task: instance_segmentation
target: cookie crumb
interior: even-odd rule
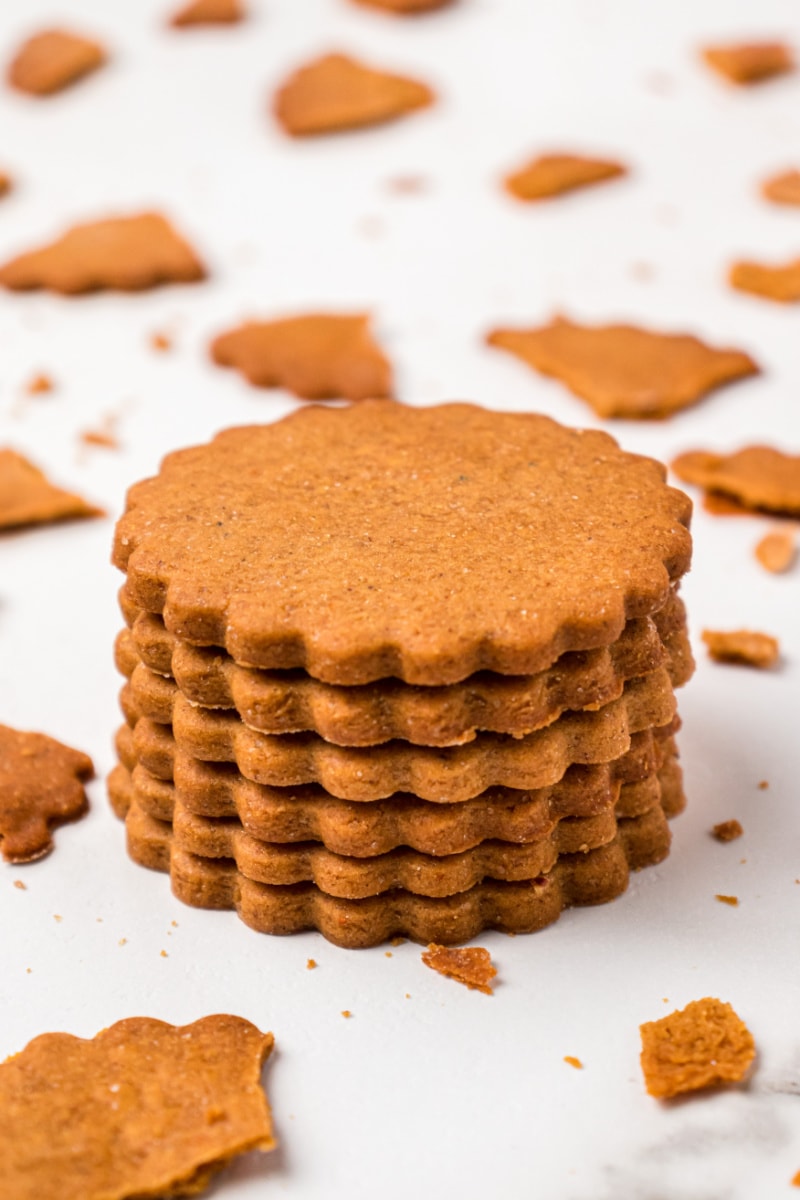
[[[787,571],[793,564],[796,554],[795,535],[787,530],[775,530],[765,535],[757,544],[754,551],[755,557],[766,570],[772,573],[782,573]]]
[[[385,957],[389,958],[393,957],[393,955],[391,951],[384,951]]]
[[[167,952],[163,949],[160,952],[160,956],[163,958],[167,958],[168,956]]]
[[[127,944],[128,939],[124,937],[123,937],[119,940],[118,944],[119,946],[123,946]]]
[[[352,1012],[349,1010],[343,1010],[342,1009],[341,1014],[344,1018],[348,1019],[352,1017]]]
[[[397,936],[390,939],[390,945],[397,947],[405,943],[408,939],[401,936]]]
[[[454,948],[431,943],[422,954],[422,962],[427,966],[446,976],[466,985],[470,989],[478,990],[489,995],[494,994],[490,982],[497,974],[496,968],[492,965],[489,951],[481,947],[470,947]]]
[[[32,973],[32,969],[30,967],[26,968],[26,974],[30,974]]]
[[[306,967],[308,970],[312,970],[316,968],[318,964],[315,959],[309,958],[307,961]]]
[[[758,790],[768,790],[769,786],[769,782],[766,780],[762,780],[757,784]]]
[[[406,999],[410,999],[411,998],[411,994],[409,993],[405,993],[405,997]]]
[[[18,879],[13,881],[13,886],[20,890],[27,890],[27,885],[21,880]]]
[[[120,443],[116,431],[118,423],[118,417],[114,415],[105,416],[99,428],[83,431],[79,435],[81,444],[115,450],[120,448]]]
[[[703,48],[701,53],[705,63],[728,81],[738,85],[752,85],[794,70],[795,64],[791,49],[788,45],[778,42],[760,42],[756,43],[737,43]]]
[[[165,352],[170,351],[173,347],[173,340],[170,336],[163,332],[155,332],[150,335],[149,343],[152,349],[161,352]]]
[[[795,1187],[800,1187],[800,1170],[798,1170],[791,1180],[791,1185]]]
[[[63,917],[59,914],[54,914],[54,919],[57,923],[61,923],[63,919]]]
[[[739,900],[737,896],[720,894],[716,894],[715,899],[720,902],[732,906],[739,906]]]
[[[25,393],[30,396],[44,394],[48,393],[54,390],[55,385],[51,377],[43,372],[32,377],[25,387]]]
[[[564,1057],[563,1061],[574,1068],[582,1070],[583,1068],[583,1064],[581,1060],[574,1056],[568,1055]]]
[[[766,180],[762,185],[761,192],[764,197],[774,203],[793,206],[800,206],[800,170],[790,169]]]
[[[733,631],[725,631],[703,630],[701,639],[706,644],[710,658],[717,662],[749,666],[760,669],[768,669],[777,662],[780,650],[778,639],[762,632],[741,629]]]
[[[743,835],[743,828],[738,820],[734,819],[730,819],[715,825],[712,830],[712,836],[719,842],[726,843],[735,840]]]
[[[756,1053],[752,1035],[730,1005],[712,997],[690,1002],[686,1007],[656,1021],[643,1024],[639,1027],[642,1041],[641,1064],[648,1094],[660,1098],[669,1098],[684,1092],[696,1090],[722,1083],[737,1082],[744,1077]]]

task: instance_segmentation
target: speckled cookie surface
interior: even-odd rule
[[[130,602],[162,615],[167,629],[188,642],[224,647],[239,663],[273,669],[303,667],[314,677],[348,686],[390,676],[425,685],[450,684],[482,669],[534,675],[565,652],[610,644],[620,636],[626,620],[647,615],[665,604],[671,583],[689,569],[689,499],[664,483],[665,469],[653,460],[624,453],[605,433],[570,430],[538,415],[496,413],[465,404],[414,409],[387,401],[366,401],[342,410],[313,406],[272,425],[227,430],[209,444],[168,455],[158,476],[134,486],[116,532],[113,562],[126,573]]]

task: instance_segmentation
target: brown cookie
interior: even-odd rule
[[[242,0],[190,0],[171,17],[169,23],[174,27],[182,28],[186,27],[237,23],[244,20],[246,14]]]
[[[373,9],[399,16],[413,16],[440,10],[453,5],[457,0],[352,0],[359,6]]]
[[[741,85],[759,83],[795,69],[794,55],[788,45],[777,42],[721,44],[703,49],[702,56],[707,65],[730,82]]]
[[[692,336],[657,333],[625,325],[582,326],[560,317],[543,327],[528,329],[498,329],[488,334],[488,344],[510,352],[542,374],[561,380],[573,393],[589,403],[599,416],[635,419],[663,418],[691,405],[721,385],[757,373],[759,368],[747,354],[733,349],[714,349]]]
[[[766,534],[757,544],[754,551],[755,557],[764,568],[771,573],[779,574],[785,572],[791,568],[796,558],[796,541],[794,531],[778,529]]]
[[[800,455],[792,456],[767,446],[749,446],[729,455],[719,455],[706,451],[693,451],[682,454],[672,462],[671,467],[680,480],[706,488],[710,492],[743,505],[748,509],[757,509],[785,516],[800,517]]]
[[[45,96],[56,93],[76,82],[102,65],[106,60],[106,52],[99,43],[62,30],[48,30],[33,36],[22,45],[8,67],[7,80],[14,88],[32,95]]]
[[[497,974],[497,970],[492,964],[489,951],[481,947],[472,947],[450,948],[431,943],[421,955],[423,964],[445,976],[462,983],[471,989],[477,990],[490,995],[494,993],[490,982]]]
[[[344,409],[305,408],[271,425],[227,430],[210,444],[168,455],[158,477],[133,486],[116,532],[114,563],[126,573],[129,602],[151,612],[162,612],[166,627],[183,641],[224,647],[238,663],[269,669],[303,668],[317,679],[347,686],[393,676],[414,684],[445,686],[480,670],[529,675],[545,669],[563,653],[611,644],[622,632],[625,621],[659,610],[690,561],[689,500],[665,485],[662,465],[621,451],[609,436],[593,431],[568,430],[542,416],[490,412],[467,404],[415,409],[385,401],[365,401]],[[196,535],[185,537],[189,515]]]
[[[266,1151],[275,1148],[270,1109],[261,1085],[261,1069],[273,1046],[273,1038],[241,1018],[220,1013],[181,1027],[144,1017],[124,1019],[87,1041],[65,1033],[44,1033],[0,1066],[0,1172],[5,1197],[16,1200],[127,1200],[194,1195],[206,1189],[212,1177],[235,1156],[254,1149]]]
[[[734,263],[729,272],[729,282],[734,289],[746,292],[783,303],[792,303],[800,300],[800,259],[796,259],[783,265],[775,266],[748,261],[741,261]]]
[[[45,289],[67,295],[74,295],[99,290],[140,291],[164,284],[196,282],[205,278],[205,269],[191,248],[176,232],[163,216],[157,213],[145,213],[137,216],[106,219],[75,226],[49,246],[21,255],[0,267],[0,285],[15,291]]]
[[[104,511],[89,504],[78,496],[62,490],[49,482],[44,473],[21,455],[8,448],[0,448],[0,530],[76,518],[104,516]]]
[[[792,206],[800,206],[800,170],[791,169],[774,176],[765,181],[762,185],[762,195],[773,203]]]
[[[685,1008],[660,1019],[640,1026],[642,1042],[641,1063],[648,1094],[662,1099],[724,1083],[739,1082],[746,1074],[755,1056],[755,1045],[751,1034],[730,1005],[713,998],[707,998],[687,1004]]]
[[[89,809],[83,782],[93,777],[94,767],[89,757],[43,734],[22,732],[0,724],[0,849],[6,862],[23,863],[42,857],[52,849],[51,827],[80,818]]]
[[[242,920],[255,930],[273,934],[289,934],[316,928],[330,941],[345,948],[365,948],[399,935],[426,943],[454,944],[469,940],[488,927],[515,933],[533,932],[553,922],[568,906],[606,903],[622,893],[627,886],[630,871],[662,861],[669,851],[670,833],[660,805],[643,816],[620,822],[615,841],[588,853],[562,856],[549,873],[519,884],[487,880],[462,893],[442,898],[421,897],[398,889],[360,900],[345,900],[326,895],[311,883],[278,888],[247,879],[228,861],[203,859],[172,847],[170,825],[151,820],[145,830],[128,831],[128,849],[135,862],[170,873],[173,893],[186,904],[207,908],[235,908]]]
[[[534,201],[546,199],[626,175],[628,170],[621,164],[611,160],[596,159],[566,154],[551,154],[535,158],[505,179],[505,187],[510,194],[523,201]]]
[[[218,365],[237,368],[251,384],[261,387],[286,388],[300,398],[310,400],[345,398],[353,401],[391,396],[393,390],[391,365],[371,335],[369,315],[311,314],[266,322],[250,322],[217,337],[211,344],[211,356]]]
[[[375,125],[394,120],[414,110],[431,105],[435,98],[431,89],[418,81],[372,69],[351,57],[341,54],[329,54],[298,69],[281,87],[274,99],[275,116],[288,134],[297,137],[329,133]]]
[[[722,631],[703,630],[702,638],[708,649],[709,657],[719,662],[750,666],[763,669],[767,669],[775,665],[779,658],[780,648],[777,639],[764,633],[748,630]]]

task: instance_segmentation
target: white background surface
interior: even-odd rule
[[[584,404],[481,342],[492,324],[544,320],[554,311],[694,332],[753,352],[764,372],[664,424],[613,424],[622,445],[667,459],[686,448],[732,449],[753,439],[800,451],[799,312],[727,290],[725,266],[740,254],[782,261],[799,252],[800,212],[766,205],[756,191],[766,173],[800,163],[800,74],[753,89],[728,88],[697,61],[699,43],[741,35],[786,36],[800,48],[800,18],[791,0],[643,4],[638,0],[470,0],[427,20],[400,22],[333,0],[251,0],[253,20],[230,30],[173,32],[162,27],[169,0],[6,0],[0,8],[0,50],[5,59],[23,35],[61,19],[109,43],[114,62],[69,92],[48,101],[0,94],[0,164],[19,184],[0,206],[0,260],[48,239],[72,221],[155,205],[170,214],[210,263],[209,283],[133,297],[0,296],[0,444],[11,444],[117,516],[127,484],[154,471],[163,453],[233,424],[273,419],[295,407],[285,394],[259,392],[207,362],[208,337],[248,314],[268,316],[320,306],[370,308],[397,370],[398,396],[416,404],[461,397],[499,408],[544,411],[569,424],[597,424]],[[675,822],[671,858],[635,878],[627,895],[607,908],[573,911],[535,937],[482,936],[501,972],[494,998],[470,992],[422,967],[417,945],[348,953],[312,934],[281,940],[253,934],[231,914],[192,911],[171,898],[167,878],[131,865],[104,793],[120,687],[112,663],[119,575],[108,565],[112,519],[3,536],[0,542],[0,721],[49,733],[93,755],[98,771],[89,818],[56,832],[56,853],[31,867],[0,867],[0,1057],[51,1028],[87,1036],[125,1016],[143,1014],[183,1023],[213,1011],[233,1011],[276,1033],[277,1049],[266,1076],[282,1149],[237,1163],[216,1186],[223,1197],[553,1197],[571,1200],[722,1200],[792,1195],[789,1179],[800,1166],[800,822],[797,815],[800,575],[767,577],[751,554],[768,521],[714,518],[697,511],[695,566],[684,587],[696,648],[701,628],[749,625],[781,636],[786,663],[769,675],[700,663],[681,704],[688,811]],[[335,47],[428,80],[441,93],[438,107],[377,130],[293,144],[270,119],[268,97],[293,65]],[[707,994],[730,1000],[754,1032],[760,1055],[749,1087],[668,1106],[646,1097],[639,1068],[638,1024]],[[537,150],[605,151],[631,164],[631,179],[538,207],[515,204],[498,187],[498,177]],[[121,453],[79,448],[77,433],[121,412]],[[707,835],[713,823],[734,816],[746,827],[743,840],[721,847]],[[24,383],[42,369],[58,382],[53,395],[20,402]],[[392,195],[385,181],[409,173],[427,180],[420,195]],[[146,345],[150,332],[174,331],[177,349],[159,356]],[[736,909],[715,902],[717,891],[740,896]],[[566,1053],[585,1061],[582,1073],[563,1064]]]

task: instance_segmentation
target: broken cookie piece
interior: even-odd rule
[[[640,1030],[642,1041],[641,1063],[648,1094],[663,1099],[720,1084],[739,1082],[745,1075],[755,1056],[755,1047],[752,1035],[730,1005],[712,997],[689,1003],[686,1007],[659,1020],[642,1024]]]
[[[778,204],[792,206],[800,206],[800,170],[791,169],[772,177],[764,182],[762,186],[762,195],[771,202]]]
[[[0,448],[0,530],[69,519],[104,516],[103,510],[89,504],[80,497],[59,488],[50,483],[42,471],[21,455],[9,448]]]
[[[538,157],[505,179],[505,187],[510,194],[523,201],[534,201],[555,197],[572,191],[623,176],[627,173],[626,168],[620,163],[610,160],[596,159],[565,154],[552,154]]]
[[[8,68],[7,77],[9,83],[18,90],[37,96],[47,96],[57,93],[82,78],[102,65],[107,58],[104,49],[99,43],[63,30],[48,30],[33,36],[20,47]]]
[[[40,733],[22,732],[0,724],[0,850],[6,862],[23,863],[42,857],[52,849],[51,827],[80,817],[88,810],[88,804],[83,783],[92,778],[94,771],[92,760],[86,755]]]
[[[729,272],[729,282],[734,289],[783,303],[793,303],[800,300],[800,259],[796,259],[782,265],[776,266],[748,261],[741,261],[734,263]]]
[[[734,349],[716,349],[689,335],[663,334],[625,325],[583,326],[558,316],[546,326],[529,329],[498,329],[488,334],[487,343],[510,352],[542,374],[560,379],[571,391],[589,404],[599,416],[638,419],[662,418],[691,405],[721,385],[757,373],[759,369],[748,354]]]
[[[772,636],[759,632],[747,630],[723,631],[703,630],[702,638],[708,649],[709,657],[718,662],[750,666],[761,669],[771,668],[777,661],[779,656],[779,642]]]
[[[296,137],[330,133],[380,124],[401,117],[416,109],[429,106],[434,100],[434,93],[425,85],[412,79],[372,69],[351,57],[340,54],[330,54],[314,61],[296,71],[277,93],[274,103],[274,114],[287,133]]]
[[[446,976],[466,985],[470,989],[477,990],[490,995],[494,993],[490,982],[497,974],[497,970],[492,964],[489,951],[481,947],[446,947],[432,942],[422,954],[422,962],[427,966]]]
[[[762,42],[758,43],[737,43],[707,47],[701,53],[706,64],[730,82],[739,85],[747,85],[762,82],[795,69],[794,56],[789,46],[779,42]]]
[[[162,284],[195,282],[205,278],[205,269],[195,253],[162,215],[153,212],[129,217],[114,218],[77,225],[48,246],[22,255],[0,267],[0,285],[15,291],[44,289],[67,295],[73,295],[106,289],[125,291],[140,291]]]
[[[721,843],[727,843],[737,839],[743,835],[743,829],[739,821],[735,819],[731,819],[726,821],[716,824],[711,831],[714,838]]]
[[[800,517],[800,455],[792,456],[768,446],[752,445],[729,455],[720,455],[704,450],[686,452],[672,462],[671,468],[682,481],[705,488],[710,494],[719,495],[751,510],[759,510],[785,516]]]
[[[242,1018],[223,1014],[206,1017],[182,1028],[144,1017],[124,1019],[87,1041],[62,1032],[40,1035],[0,1067],[0,1156],[4,1194],[17,1200],[41,1200],[58,1195],[59,1200],[123,1200],[196,1194],[205,1189],[213,1176],[236,1155],[255,1149],[266,1151],[275,1148],[270,1109],[261,1084],[262,1066],[272,1050],[273,1038]]]
[[[776,530],[765,535],[759,542],[755,548],[755,557],[764,568],[771,573],[778,574],[786,572],[793,564],[796,556],[795,536],[793,531],[783,530]]]
[[[173,27],[180,28],[207,25],[232,24],[242,21],[246,14],[241,0],[192,0],[171,16],[170,23]]]
[[[265,322],[249,322],[216,338],[211,345],[212,358],[220,365],[237,368],[251,384],[261,387],[285,387],[300,398],[312,400],[342,398],[353,400],[390,397],[392,393],[392,373],[390,364],[370,334],[368,315],[311,314]]]

